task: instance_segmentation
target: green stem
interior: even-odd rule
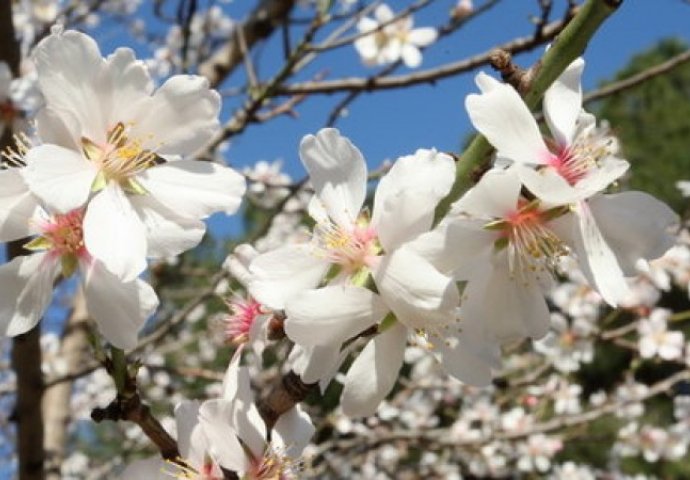
[[[111,351],[112,371],[111,375],[115,383],[118,394],[122,395],[125,394],[128,374],[126,357],[124,351],[121,349],[111,346]]]
[[[531,81],[529,89],[523,97],[530,110],[536,107],[547,89],[561,74],[569,64],[584,52],[589,41],[603,22],[622,4],[623,0],[588,0],[578,11],[571,21],[558,36],[540,61],[533,69],[534,76]],[[457,165],[456,179],[449,195],[440,202],[436,210],[435,223],[439,222],[448,212],[452,203],[459,199],[462,195],[472,184],[472,174],[487,164],[493,151],[491,144],[481,135],[477,135],[461,157]]]
[[[669,317],[669,322],[677,322],[684,321],[690,319],[690,310],[687,310],[682,312],[678,312],[674,314]]]

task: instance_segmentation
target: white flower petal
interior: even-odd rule
[[[374,10],[374,15],[379,24],[389,22],[393,20],[395,16],[393,12],[390,7],[386,4],[381,4]]]
[[[218,463],[225,468],[237,472],[245,472],[249,466],[249,461],[237,437],[237,433],[231,426],[234,409],[233,403],[220,399],[214,399],[203,402],[199,410],[199,422],[204,433],[212,447],[211,453]]]
[[[411,329],[434,329],[446,324],[454,319],[460,298],[454,281],[449,277],[442,274],[428,262],[405,246],[384,257],[379,265],[374,269],[373,274],[376,285],[383,299],[395,314],[399,321]]]
[[[82,266],[84,278],[83,284],[88,311],[94,319],[105,339],[115,346],[126,350],[134,348],[137,344],[138,333],[145,322],[158,306],[158,299],[152,287],[140,279],[124,282],[107,270],[98,260],[88,263],[84,262]]]
[[[416,68],[420,66],[422,62],[422,55],[419,49],[414,45],[407,43],[401,47],[401,56],[405,65],[409,68]]]
[[[600,230],[596,220],[586,202],[579,202],[574,210],[577,221],[577,228],[573,235],[574,247],[580,266],[592,285],[601,295],[607,303],[614,307],[629,294],[629,289],[625,280],[623,272],[614,254]]]
[[[53,291],[53,284],[60,270],[60,263],[46,253],[36,253],[26,256],[16,257],[7,264],[0,266],[0,319],[0,333],[13,337],[27,332],[37,324],[50,303]]]
[[[357,148],[345,137],[341,135],[337,129],[321,129],[316,136],[308,135],[303,138],[300,144],[300,157],[309,174],[317,195],[321,200],[330,217],[339,225],[345,228],[351,228],[359,213],[366,197],[367,169],[363,156]]]
[[[277,421],[272,431],[271,443],[275,447],[276,451],[283,452],[289,458],[296,459],[300,457],[302,452],[315,432],[315,428],[310,419],[309,415],[305,412],[297,405],[282,415]]]
[[[653,197],[643,192],[631,191],[616,194],[595,196],[589,202],[589,207],[603,236],[614,252],[621,268],[626,275],[636,275],[635,265],[640,258],[650,260],[661,257],[674,243],[674,236],[669,234],[669,229],[678,225],[680,221],[678,215],[666,205]]]
[[[408,33],[407,41],[419,47],[425,47],[429,45],[435,41],[438,35],[437,30],[431,27],[424,27],[420,28],[414,29]]]
[[[236,212],[241,202],[241,198],[247,188],[243,176],[232,169],[214,163],[190,160],[171,161],[148,169],[137,175],[137,181],[157,200],[180,216],[193,219],[199,219],[204,218],[217,211],[222,211],[231,214]]]
[[[312,249],[311,245],[305,244],[289,245],[260,255],[251,262],[249,269],[253,277],[249,287],[250,294],[261,303],[273,309],[284,309],[286,300],[294,294],[306,289],[315,288],[320,282],[327,271],[329,263],[323,259],[316,256]]]
[[[455,167],[452,157],[432,150],[419,149],[414,155],[400,157],[390,170],[380,181],[376,191],[372,216],[372,225],[376,230],[382,244],[386,250],[390,250],[428,230],[432,225],[435,209],[439,201],[447,195],[455,178]]]
[[[457,201],[452,206],[452,213],[463,213],[479,219],[495,219],[502,218],[507,214],[515,211],[522,186],[515,167],[507,170],[495,169],[487,171],[479,182],[469,190]]]
[[[26,237],[36,232],[36,227],[31,222],[38,207],[38,201],[29,190],[17,168],[11,168],[0,172],[0,242],[6,242]]]
[[[220,128],[218,117],[221,101],[218,92],[209,89],[208,81],[203,77],[191,75],[176,75],[167,80],[152,96],[138,103],[129,114],[132,125],[131,136],[146,139],[150,138],[155,151],[161,155],[177,155],[186,156],[194,153],[208,142]]]
[[[27,165],[22,172],[26,182],[32,192],[48,206],[62,213],[66,213],[84,205],[89,197],[92,185],[97,173],[97,169],[93,163],[88,161],[75,151],[54,145],[45,144],[30,149],[25,156]]]
[[[144,62],[135,58],[134,51],[128,48],[119,48],[106,58],[103,76],[109,80],[112,90],[109,107],[109,120],[121,121],[129,118],[129,114],[138,102],[145,101],[153,91],[154,85]]]
[[[511,86],[501,83],[485,74],[481,73],[477,77],[477,85],[485,85],[492,84],[491,88],[480,95],[472,94],[467,96],[465,105],[471,120],[476,129],[483,134],[496,149],[499,156],[508,158],[515,162],[534,165],[544,163],[550,154],[543,140],[534,117],[518,94]]]
[[[72,113],[64,111],[59,112],[48,106],[44,106],[36,115],[35,120],[38,137],[43,141],[43,144],[53,144],[77,152],[81,151],[81,142],[82,134],[81,127],[78,120]]]
[[[347,348],[341,350],[333,348],[333,345],[325,346],[316,346],[304,347],[296,343],[290,354],[289,363],[296,374],[300,376],[301,380],[306,384],[311,384],[319,382],[322,393],[335,375],[343,361],[350,352],[353,343]]]
[[[72,30],[50,35],[39,43],[33,52],[33,58],[38,74],[39,83],[47,105],[57,113],[61,114],[64,112],[75,117],[82,129],[82,135],[98,143],[103,142],[108,128],[108,121],[101,108],[104,93],[108,95],[111,86],[100,76],[105,63],[95,41],[87,35]]]
[[[192,441],[192,433],[199,423],[199,414],[200,402],[193,400],[184,400],[176,405],[174,411],[176,426],[178,449],[182,457],[186,459],[190,456],[192,448],[191,439]]]
[[[536,279],[529,281],[516,277],[509,272],[507,260],[503,252],[500,257],[488,264],[469,281],[463,293],[461,319],[471,325],[484,324],[488,334],[487,340],[504,343],[529,337],[537,339],[542,337],[548,332],[549,320],[549,311],[542,291]]]
[[[149,195],[134,195],[129,197],[130,203],[139,216],[146,230],[147,248],[147,256],[154,258],[163,258],[177,255],[198,245],[206,230],[205,224],[199,220],[181,217],[174,211],[166,207]]]
[[[581,77],[585,64],[584,60],[580,57],[571,63],[552,85],[546,90],[543,101],[545,118],[553,135],[560,146],[564,147],[572,143],[576,129],[576,121],[582,110],[582,98]]]
[[[487,386],[491,384],[492,375],[491,370],[492,364],[486,361],[486,357],[496,357],[500,355],[500,350],[497,343],[488,342],[478,333],[463,330],[452,338],[439,339],[435,344],[444,368],[448,374],[461,381],[474,386]],[[479,349],[483,349],[482,356],[475,353]]]
[[[146,255],[147,251],[146,238],[146,231],[142,223],[120,187],[111,182],[91,200],[88,206],[83,223],[85,245],[89,253],[104,264],[108,270],[125,281],[134,280],[146,267]]]
[[[296,343],[304,345],[331,345],[336,349],[348,339],[380,321],[389,310],[379,296],[367,289],[348,285],[337,285],[311,290],[306,290],[295,294],[286,302],[285,309],[287,317],[285,324],[285,331],[289,338]]]
[[[403,361],[407,335],[407,328],[403,325],[396,322],[392,327],[372,339],[352,364],[347,374],[341,398],[341,406],[345,415],[352,417],[368,416],[374,413],[380,403],[391,390],[395,384]]]

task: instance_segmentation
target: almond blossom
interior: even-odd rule
[[[667,310],[657,308],[652,311],[648,319],[642,319],[639,324],[638,331],[640,336],[639,341],[639,350],[642,358],[651,358],[657,356],[665,360],[678,360],[682,358],[683,350],[685,341],[683,332],[679,331],[668,331],[668,319],[671,312]]]
[[[366,65],[383,65],[395,62],[401,59],[407,67],[412,68],[418,67],[422,61],[422,57],[420,49],[426,47],[435,41],[437,37],[437,32],[434,28],[428,27],[413,29],[413,20],[410,14],[396,20],[395,15],[388,5],[382,3],[374,11],[375,20],[364,16],[357,24],[358,31],[362,34],[370,33],[355,40],[354,45]]]
[[[123,480],[169,480],[173,478],[192,480],[221,480],[225,477],[219,466],[209,455],[210,445],[202,430],[199,420],[199,402],[191,401],[185,401],[175,406],[175,417],[177,429],[177,440],[181,458],[174,461],[166,461],[158,457],[153,457],[135,461],[128,465],[120,477]]]
[[[300,154],[315,187],[316,195],[310,206],[310,214],[316,223],[311,245],[291,245],[257,257],[249,267],[256,276],[249,289],[258,300],[274,308],[285,308],[287,317],[285,328],[287,335],[300,346],[328,348],[334,359],[339,356],[340,346],[363,331],[375,327],[377,333],[348,370],[342,401],[343,408],[349,415],[365,415],[374,411],[379,402],[392,389],[403,361],[403,354],[409,332],[418,332],[428,336],[451,373],[474,383],[487,383],[490,376],[489,368],[460,346],[463,342],[453,330],[459,296],[451,277],[442,274],[411,247],[412,242],[431,227],[436,203],[449,192],[454,175],[454,164],[450,157],[432,150],[419,150],[413,155],[400,158],[381,180],[376,191],[371,219],[362,208],[366,192],[366,165],[360,152],[336,130],[326,129],[302,139]],[[317,289],[327,273],[330,284]],[[371,280],[378,293],[365,287]],[[324,361],[322,365],[329,370],[333,362]]]
[[[120,48],[104,59],[92,37],[73,31],[62,32],[58,27],[35,48],[33,56],[46,106],[37,116],[37,131],[44,144],[30,149],[25,155],[26,167],[25,178],[32,192],[51,208],[63,213],[86,206],[84,221],[84,241],[89,252],[114,274],[125,280],[132,280],[146,267],[146,256],[163,257],[174,255],[197,244],[206,229],[201,220],[217,210],[232,213],[237,210],[245,187],[244,179],[237,172],[217,164],[186,159],[207,142],[218,129],[219,95],[209,89],[205,78],[194,76],[174,76],[154,92],[153,83],[143,63],[136,60],[131,49]]]
[[[574,215],[564,216],[564,225],[559,234],[575,253],[588,280],[611,306],[615,306],[629,294],[624,276],[635,274],[634,262],[640,258],[649,259],[660,257],[673,243],[665,232],[670,226],[678,223],[675,213],[656,199],[640,192],[626,192],[605,197],[599,194],[628,170],[628,162],[617,157],[618,143],[605,129],[597,128],[595,118],[583,111],[580,79],[585,61],[578,57],[563,73],[546,92],[544,98],[544,115],[554,138],[545,141],[530,110],[513,88],[480,72],[475,81],[483,94],[468,95],[465,105],[474,125],[496,149],[498,159],[511,164],[528,190],[548,206],[568,205]],[[648,235],[649,231],[659,232],[655,235]]]
[[[3,287],[0,293],[0,333],[15,336],[26,332],[36,325],[46,310],[52,297],[53,284],[61,274],[66,279],[79,270],[81,278],[87,307],[105,338],[117,348],[130,349],[137,345],[137,333],[159,304],[153,288],[139,278],[125,283],[109,272],[99,260],[93,258],[85,245],[83,234],[84,209],[74,210],[64,214],[50,214],[39,208],[34,208],[32,218],[25,219],[24,224],[28,225],[31,233],[39,234],[24,247],[36,253],[17,257],[0,267],[0,283]],[[18,229],[13,232],[23,235],[24,231]],[[9,241],[19,238],[10,236]]]
[[[269,443],[267,428],[255,405],[248,370],[239,366],[241,348],[235,354],[229,366],[223,381],[223,394],[221,398],[204,401],[199,410],[199,424],[209,443],[209,454],[223,468],[236,472],[240,478],[248,480],[296,479],[299,467],[298,459],[315,430],[308,415],[297,405],[279,417],[272,430]]]

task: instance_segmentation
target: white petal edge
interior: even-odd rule
[[[136,346],[139,331],[158,306],[159,301],[152,287],[142,280],[136,279],[128,282],[124,282],[105,268],[98,260],[89,263],[83,262],[84,287],[87,309],[96,322],[105,339],[118,348],[129,350]]]
[[[380,321],[389,310],[378,295],[367,289],[348,285],[335,285],[297,293],[286,302],[285,311],[287,318],[285,325],[285,331],[289,338],[296,343],[303,345],[331,345],[337,350],[343,342]]]
[[[341,399],[341,404],[344,414],[350,417],[360,417],[372,415],[380,403],[393,388],[403,361],[407,337],[407,327],[397,322],[389,329],[373,338],[355,360],[347,373]]]
[[[147,253],[146,230],[125,194],[119,186],[111,182],[90,201],[83,222],[85,247],[91,255],[102,262],[113,273],[124,281],[130,281],[136,278],[147,266],[146,257]]]
[[[303,138],[300,144],[300,157],[309,174],[316,193],[332,220],[344,228],[351,228],[359,213],[364,202],[366,194],[367,174],[366,164],[360,151],[345,137],[336,129],[327,128],[321,130],[315,135],[308,135]]]
[[[581,76],[586,62],[579,56],[565,70],[547,90],[543,98],[544,109],[544,115],[551,131],[558,143],[563,147],[572,143],[576,129],[576,121],[582,110],[582,97]]]
[[[482,86],[491,85],[483,94],[471,94],[466,97],[465,105],[474,127],[485,136],[488,140],[497,150],[498,155],[508,158],[515,162],[532,165],[544,163],[548,157],[549,153],[540,133],[536,122],[530,111],[518,94],[511,86],[503,84],[483,73],[479,73],[476,80],[477,84]]]

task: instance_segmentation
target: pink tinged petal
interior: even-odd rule
[[[407,37],[407,41],[419,47],[425,47],[429,45],[435,41],[438,35],[436,29],[429,27],[422,28],[418,28],[410,31]]]
[[[392,389],[398,377],[399,370],[402,365],[406,346],[407,328],[400,323],[396,323],[385,331],[372,339],[352,364],[347,374],[341,398],[341,404],[344,414],[350,417],[359,417],[372,415],[376,410],[379,404]]]
[[[206,230],[205,224],[201,221],[182,217],[172,210],[166,207],[149,195],[134,195],[129,197],[129,201],[141,220],[146,230],[147,257],[156,258],[163,258],[177,255],[196,246],[201,241]]]
[[[576,184],[576,188],[582,192],[580,199],[588,198],[597,193],[600,193],[621,177],[628,171],[630,164],[625,160],[613,157],[609,157],[602,160],[599,168],[593,170]]]
[[[300,157],[309,174],[317,195],[331,218],[340,226],[349,229],[357,218],[366,196],[367,170],[363,156],[353,144],[336,129],[321,129],[316,136],[308,135],[303,138],[300,144]]]
[[[298,292],[318,286],[329,267],[329,263],[325,260],[316,256],[310,245],[302,244],[298,245],[289,245],[260,255],[253,260],[249,267],[250,273],[254,276],[249,286],[249,293],[261,303],[273,309],[283,309],[287,299]]]
[[[167,80],[152,96],[138,103],[136,108],[128,114],[133,124],[131,134],[135,138],[151,138],[152,148],[161,155],[177,155],[186,156],[194,153],[208,142],[220,128],[218,117],[221,102],[218,92],[209,89],[208,81],[203,77],[191,75],[176,75]]]
[[[117,185],[111,182],[91,200],[87,209],[83,225],[85,246],[91,255],[102,262],[109,271],[124,281],[130,281],[136,278],[147,266],[146,259],[147,250],[146,237],[146,229],[121,188]]]
[[[286,302],[285,311],[287,318],[285,325],[285,331],[289,338],[296,343],[303,345],[331,345],[337,349],[343,343],[369,327],[379,322],[387,313],[388,309],[379,296],[367,289],[348,285],[340,285],[311,290],[305,290],[294,295]]]
[[[401,56],[405,65],[409,68],[416,68],[420,66],[422,62],[422,55],[419,49],[414,45],[407,43],[401,46]]]
[[[589,196],[584,192],[570,185],[566,179],[558,173],[555,169],[548,167],[538,170],[528,167],[516,166],[515,169],[526,188],[535,196],[545,204],[549,206],[566,205],[580,200]]]
[[[223,211],[229,214],[235,213],[239,207],[242,196],[246,189],[246,183],[243,176],[228,167],[209,162],[189,160],[172,161],[148,169],[137,175],[137,181],[157,200],[168,208],[176,212],[178,216],[193,219],[205,218],[215,212]]]
[[[108,91],[101,74],[105,63],[95,41],[87,35],[72,30],[50,35],[40,42],[33,52],[33,59],[37,70],[40,87],[48,107],[57,112],[66,112],[74,117],[83,130],[81,134],[98,143],[104,141],[108,126],[106,118],[100,108],[104,92]]]
[[[636,275],[635,265],[639,259],[652,260],[660,257],[675,243],[674,236],[668,232],[680,223],[678,215],[662,202],[643,192],[632,191],[615,194],[594,196],[589,202],[589,207],[603,236],[614,252],[621,268],[626,275]]]
[[[128,465],[119,477],[122,480],[170,480],[171,476],[165,472],[170,469],[169,464],[158,456],[133,461]]]
[[[22,171],[26,182],[32,192],[48,206],[62,213],[66,213],[85,204],[90,194],[92,185],[97,173],[95,165],[84,158],[78,152],[54,145],[45,144],[30,149],[26,155],[26,166]]]
[[[486,219],[498,219],[516,210],[522,184],[514,167],[507,170],[494,169],[486,172],[480,181],[452,205],[452,213],[463,213],[475,218]]]
[[[24,180],[17,169],[12,168],[0,172],[0,242],[6,242],[26,237],[36,233],[36,227],[31,222],[38,208],[37,200],[29,190]]]
[[[376,230],[385,249],[390,250],[426,231],[431,227],[435,209],[439,201],[447,195],[455,177],[455,166],[452,157],[434,150],[419,149],[415,154],[399,158],[388,173],[380,181],[376,191],[372,216],[372,225]]]
[[[511,86],[495,82],[490,89],[481,95],[473,94],[466,97],[465,105],[471,120],[476,129],[487,137],[488,141],[496,148],[499,156],[508,158],[515,162],[532,165],[544,163],[550,154],[543,140],[536,122],[531,113],[518,94]],[[490,83],[486,74],[480,73],[477,78],[477,85],[486,85]]]
[[[310,419],[309,415],[305,412],[297,405],[282,415],[277,421],[272,431],[271,443],[277,451],[282,452],[290,458],[295,459],[299,458],[302,452],[309,442],[315,431],[315,428]]]
[[[119,348],[127,350],[134,348],[137,344],[138,333],[145,322],[158,306],[158,299],[152,287],[140,279],[124,282],[110,272],[98,260],[82,264],[84,279],[84,289],[88,311],[95,320],[102,334],[110,343]]]
[[[30,255],[17,257],[5,265],[0,266],[0,312],[0,333],[13,337],[27,332],[37,324],[50,303],[53,291],[53,284],[60,271],[59,261],[48,254],[43,252]]]
[[[244,450],[237,437],[237,433],[232,427],[232,422],[234,407],[232,403],[221,399],[214,399],[203,402],[199,410],[199,422],[203,432],[212,446],[211,453],[218,463],[225,468],[237,472],[243,472],[249,469],[249,462]]]
[[[573,61],[552,85],[546,91],[544,97],[544,114],[548,125],[557,142],[563,147],[571,144],[576,133],[576,122],[582,110],[582,99],[581,76],[586,62],[580,57]]]
[[[623,272],[614,254],[600,230],[596,220],[586,202],[579,202],[574,210],[578,228],[574,236],[574,248],[578,257],[578,261],[583,271],[594,287],[608,304],[614,307],[623,299],[630,294]]]
[[[433,331],[453,321],[460,300],[457,288],[452,278],[442,274],[429,263],[410,249],[403,247],[398,249],[389,255],[385,256],[373,272],[375,283],[382,297],[401,323],[412,329],[424,329],[428,328]]]

